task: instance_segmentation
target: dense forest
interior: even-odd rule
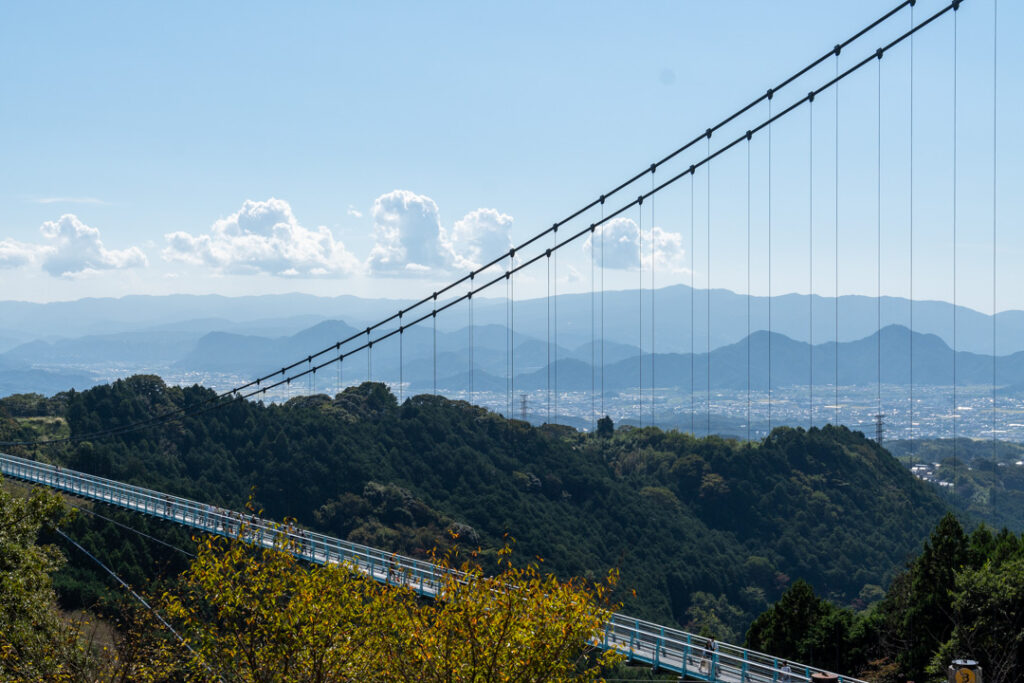
[[[298,397],[281,406],[238,401],[199,415],[106,439],[43,448],[27,454],[95,474],[240,509],[251,495],[269,518],[293,517],[302,525],[359,542],[420,556],[457,534],[459,544],[493,550],[513,536],[518,560],[542,557],[546,568],[561,576],[598,577],[613,566],[621,570],[620,596],[627,613],[710,632],[725,640],[741,641],[749,623],[799,578],[836,604],[862,608],[880,597],[894,576],[915,553],[946,507],[930,486],[914,479],[894,458],[857,432],[831,426],[811,430],[778,428],[764,442],[750,443],[628,427],[587,434],[559,426],[532,427],[464,403],[422,394],[399,404],[383,384],[364,383],[335,396]],[[214,394],[200,387],[170,387],[154,376],[138,376],[82,392],[71,392],[48,399],[20,396],[0,401],[8,415],[3,438],[49,431],[84,434],[128,424],[174,407],[206,406]],[[178,572],[180,558],[103,521],[82,514],[74,523],[84,545],[134,580]],[[90,570],[74,566],[56,579],[67,608],[90,603],[103,585]],[[185,534],[108,509],[101,514],[161,537],[176,532],[178,545],[187,543]]]
[[[920,553],[894,580],[883,598],[862,612],[840,607],[817,596],[807,582],[797,580],[773,606],[754,621],[746,637],[749,647],[882,683],[947,680],[946,667],[955,659],[975,659],[982,665],[986,682],[1007,683],[1024,680],[1024,540],[1005,529],[997,533],[982,524],[969,534],[951,512],[938,523]]]

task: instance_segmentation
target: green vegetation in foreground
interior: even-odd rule
[[[53,546],[39,546],[34,539],[43,526],[56,524],[63,510],[60,497],[37,489],[27,498],[16,498],[0,489],[0,678],[5,681],[225,681],[299,683],[353,682],[366,680],[494,683],[518,681],[591,682],[624,659],[617,652],[598,652],[591,644],[615,606],[607,601],[617,576],[613,570],[600,582],[563,581],[539,573],[535,564],[520,569],[510,562],[508,546],[498,551],[499,570],[491,577],[470,557],[463,563],[454,551],[437,560],[443,566],[458,566],[465,579],[447,573],[439,590],[442,600],[423,601],[412,589],[384,586],[343,565],[311,566],[293,557],[282,534],[274,549],[256,548],[240,540],[207,537],[198,541],[197,556],[175,584],[149,601],[159,612],[140,605],[126,612],[113,648],[95,646],[78,624],[60,617],[49,577],[63,558]]]
[[[563,577],[598,578],[610,565],[621,568],[620,599],[628,613],[711,633],[724,640],[740,640],[749,623],[799,577],[831,600],[859,608],[878,598],[900,567],[914,554],[945,508],[938,496],[871,441],[844,428],[778,429],[762,443],[748,444],[714,437],[702,439],[654,428],[606,430],[604,437],[555,426],[535,428],[467,404],[432,396],[414,396],[400,405],[384,385],[367,383],[337,395],[296,398],[283,405],[237,402],[199,416],[102,441],[42,449],[32,455],[103,476],[241,509],[251,489],[269,518],[295,517],[303,526],[386,549],[423,556],[456,533],[462,546],[483,548],[483,561],[491,560],[508,532],[517,539],[516,561],[543,558],[545,568]],[[43,403],[40,409],[65,416],[74,434],[129,424],[170,408],[203,405],[214,393],[199,387],[168,387],[156,376],[139,376],[82,392],[69,392]],[[123,531],[109,532],[83,516],[86,547],[133,577],[152,576],[152,558],[136,549]],[[25,426],[10,421],[0,427],[8,435],[25,435]],[[61,582],[74,596],[74,577]]]
[[[609,602],[617,571],[598,582],[560,581],[539,572],[537,563],[516,569],[507,546],[495,553],[499,565],[493,577],[476,563],[475,551],[461,564],[457,550],[450,550],[439,562],[471,572],[469,583],[450,582],[443,601],[422,601],[410,590],[382,586],[340,566],[310,566],[290,555],[283,537],[277,549],[254,548],[237,539],[197,538],[197,555],[182,575],[149,600],[191,644],[189,651],[145,608],[124,609],[111,647],[99,647],[87,637],[81,623],[62,618],[48,580],[63,558],[54,547],[37,545],[35,535],[65,518],[59,495],[17,487],[26,496],[12,496],[0,482],[0,676],[9,681],[83,681],[274,680],[285,682],[378,680],[489,682],[531,680],[587,682],[607,678],[635,680],[662,679],[649,670],[626,668],[613,653],[599,654],[587,645],[615,606]],[[806,582],[797,581],[750,628],[746,645],[789,659],[854,674],[878,683],[908,679],[933,682],[945,680],[943,669],[950,659],[968,656],[981,660],[989,683],[1010,683],[1024,676],[1024,540],[1004,531],[995,535],[983,525],[968,536],[952,515],[945,516],[933,532],[922,553],[895,581],[883,599],[861,614],[820,599]]]
[[[884,598],[859,614],[817,597],[811,587],[801,580],[790,587],[778,602],[754,621],[747,635],[747,646],[783,657],[886,683],[902,680],[946,681],[945,668],[953,659],[968,658],[979,660],[987,683],[1010,683],[1024,679],[1024,540],[1005,530],[995,534],[984,524],[968,535],[953,515],[948,513],[934,530],[920,555],[896,577]]]

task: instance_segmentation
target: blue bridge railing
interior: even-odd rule
[[[263,547],[274,547],[284,536],[288,550],[298,557],[316,563],[345,563],[380,582],[406,586],[425,596],[434,597],[440,588],[443,572],[454,572],[428,562],[313,532],[286,527],[251,514],[243,513],[49,464],[0,453],[0,472],[5,476],[167,520],[204,532],[231,537],[241,534],[247,540]],[[859,679],[839,675],[806,665],[785,661],[769,655],[726,643],[712,643],[707,638],[615,612],[594,645],[619,650],[632,660],[680,674],[689,679],[733,683],[809,683],[813,681],[835,681],[839,683],[865,683]]]

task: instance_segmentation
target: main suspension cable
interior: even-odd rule
[[[271,389],[285,385],[307,373],[303,370],[289,377],[285,374],[300,365],[357,340],[364,333],[368,341],[349,351],[347,355],[364,350],[368,352],[368,375],[372,376],[372,345],[398,333],[397,327],[372,340],[369,333],[398,319],[397,312],[346,339],[271,373],[223,392],[206,400],[202,406],[190,409],[178,408],[130,424],[91,433],[49,440],[0,442],[0,445],[41,445],[113,436],[188,416],[205,413],[209,403],[215,408],[228,402],[266,394]],[[751,129],[751,133],[758,133],[771,123],[787,115],[816,95],[834,86],[876,57],[872,54],[839,74],[810,93]],[[731,149],[745,139],[745,134],[726,144],[697,163],[671,177],[639,197],[645,198],[662,190]],[[879,49],[886,51],[909,38],[913,44],[913,35],[952,9],[946,6],[915,26],[891,41]],[[905,7],[913,7],[914,0],[907,0],[840,44],[845,47],[876,27]],[[594,201],[547,229],[535,235],[515,249],[519,250],[532,244],[558,226],[567,223],[598,204],[600,200]],[[427,297],[401,310],[406,314],[470,279],[467,274]],[[464,293],[405,325],[409,328],[468,298]],[[774,88],[776,92],[820,64],[832,55],[830,51]],[[708,130],[714,132],[767,98],[763,95]],[[655,168],[671,160],[706,136],[701,135],[654,164]],[[602,217],[603,225],[639,203],[639,198],[623,205],[617,210]],[[604,195],[605,199],[650,172],[648,168]],[[556,244],[555,250],[574,241],[590,229],[585,229]],[[486,271],[504,258],[504,254],[471,272],[475,274]],[[543,252],[536,257],[523,261],[515,270],[528,267],[544,256]],[[318,369],[337,361],[334,357],[314,367]],[[478,292],[489,288],[497,279],[476,288]],[[269,384],[264,383],[276,377],[282,378]]]

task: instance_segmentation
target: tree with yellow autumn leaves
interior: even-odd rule
[[[163,595],[161,608],[184,642],[162,639],[152,665],[136,671],[136,677],[156,680],[184,675],[191,680],[310,682],[387,680],[440,682],[599,681],[601,671],[622,658],[614,652],[598,652],[590,645],[610,616],[609,596],[618,575],[613,571],[602,584],[562,580],[539,573],[536,566],[514,567],[509,546],[498,552],[499,572],[488,576],[473,557],[459,564],[457,551],[438,560],[441,571],[436,600],[425,600],[409,587],[381,585],[345,565],[309,566],[288,553],[289,535],[282,533],[275,548],[258,548],[240,539],[204,538],[199,544],[199,551],[177,590]]]

